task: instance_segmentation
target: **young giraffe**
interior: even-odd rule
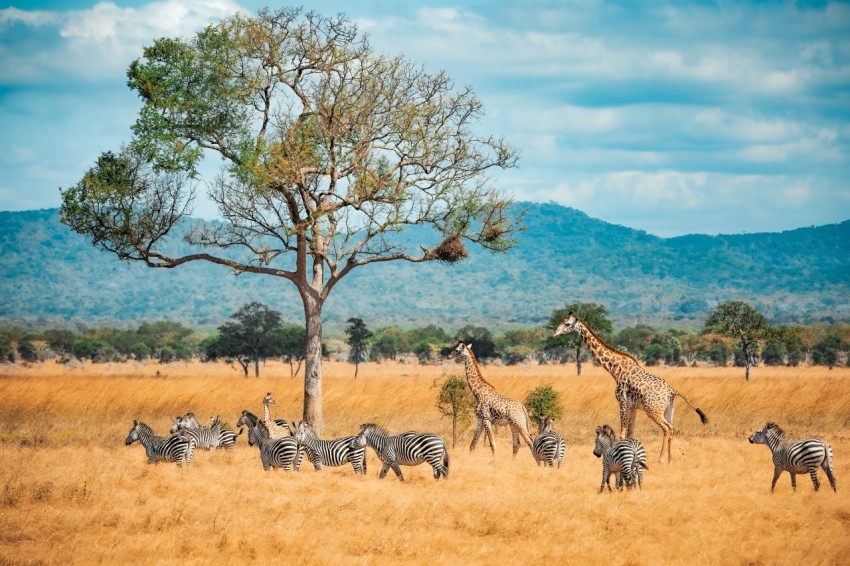
[[[579,318],[570,313],[554,331],[553,337],[572,332],[577,333],[584,341],[594,358],[612,375],[616,383],[615,396],[619,404],[621,431],[620,438],[632,438],[637,409],[641,409],[662,429],[664,436],[658,462],[661,462],[666,447],[669,464],[671,460],[672,424],[675,396],[681,397],[697,412],[703,424],[707,423],[708,419],[704,412],[695,406],[683,395],[672,388],[667,382],[643,369],[635,358],[612,348],[595,335],[589,327]]]
[[[289,427],[285,425],[281,426],[274,421],[270,419],[269,404],[275,404],[275,402],[270,391],[263,397],[264,417],[263,421],[267,428],[271,439],[282,438],[292,436],[292,433]]]
[[[513,446],[513,454],[516,455],[520,447],[520,436],[532,450],[533,443],[528,430],[528,417],[526,409],[521,402],[503,396],[497,392],[493,386],[484,379],[470,346],[460,341],[455,349],[447,357],[452,358],[458,355],[462,356],[465,362],[465,373],[467,382],[477,401],[476,416],[477,420],[476,429],[470,447],[470,452],[474,450],[483,428],[485,434],[485,438],[489,443],[493,456],[495,456],[492,425],[506,424],[510,426],[512,432]]]

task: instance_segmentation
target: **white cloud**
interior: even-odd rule
[[[168,36],[188,37],[195,31],[238,11],[239,5],[228,0],[165,0],[142,5],[138,8],[120,7],[112,2],[100,2],[88,9],[62,12],[7,10],[0,11],[0,22],[16,22],[32,27],[38,26],[57,29],[53,40],[39,46],[38,50],[18,52],[0,51],[0,69],[6,68],[6,72],[0,71],[0,81],[16,84],[47,81],[52,82],[66,81],[69,75],[79,79],[123,79],[123,71],[130,62],[141,55],[143,46],[160,37]]]

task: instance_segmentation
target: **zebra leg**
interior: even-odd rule
[[[379,479],[383,479],[386,475],[389,469],[389,465],[386,463],[384,463],[380,471],[379,475]]]
[[[796,474],[793,472],[789,471],[789,473],[791,477],[792,490],[795,491],[796,491]]]
[[[819,491],[820,483],[817,474],[817,466],[810,471],[810,475],[813,482],[815,491]]]
[[[775,469],[773,478],[771,486],[771,493],[773,493],[775,488],[776,483],[781,474],[783,470],[781,467],[776,467]]]
[[[832,471],[828,463],[826,461],[821,464],[825,471],[831,486],[835,492],[837,492],[836,485],[836,481]]]
[[[397,476],[401,482],[405,481],[402,473],[400,467],[396,461],[390,463],[390,465]]]
[[[603,468],[602,481],[600,486],[599,493],[603,493],[605,487],[607,484],[609,492],[611,491],[610,482],[610,470],[607,464],[603,462]]]

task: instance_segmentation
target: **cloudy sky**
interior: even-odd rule
[[[377,51],[404,55],[433,71],[444,69],[460,84],[471,84],[486,107],[480,131],[504,136],[522,152],[519,168],[497,175],[499,186],[519,200],[565,203],[599,219],[663,236],[774,231],[839,222],[850,216],[850,4],[829,2],[627,2],[548,0],[522,2],[361,0],[304,2],[305,7],[327,15],[344,12],[367,34]],[[153,39],[164,36],[190,36],[199,29],[239,10],[252,13],[268,2],[221,0],[112,1],[46,0],[0,4],[0,40],[0,210],[21,210],[59,206],[59,188],[74,184],[101,153],[128,141],[140,103],[126,85],[125,69]],[[209,217],[215,212],[200,202],[195,215]]]

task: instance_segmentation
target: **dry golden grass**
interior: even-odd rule
[[[568,440],[565,464],[560,470],[538,469],[525,447],[512,459],[508,431],[498,430],[495,460],[483,445],[469,454],[470,430],[451,451],[450,480],[434,483],[429,466],[404,469],[408,482],[376,478],[380,465],[370,449],[368,477],[356,478],[350,467],[314,472],[309,464],[299,473],[263,472],[257,450],[247,446],[243,435],[233,453],[197,451],[191,468],[181,470],[171,464],[147,465],[142,447],[122,444],[134,419],[145,421],[160,433],[170,426],[169,416],[192,410],[203,419],[214,413],[233,424],[243,408],[259,413],[264,392],[275,393],[274,416],[295,419],[301,412],[301,379],[290,380],[288,366],[268,364],[261,378],[247,378],[226,365],[100,365],[71,369],[49,364],[28,368],[0,367],[0,564],[236,563],[242,561],[273,563],[500,563],[505,562],[651,564],[665,563],[846,564],[850,550],[850,369],[758,368],[747,384],[740,369],[686,368],[657,371],[711,417],[706,427],[681,399],[677,404],[673,465],[657,464],[661,432],[640,412],[635,435],[643,440],[650,456],[643,491],[597,494],[602,464],[591,455],[594,426],[606,422],[618,427],[612,380],[603,370],[588,365],[580,379],[572,366],[483,367],[486,377],[503,393],[522,400],[533,386],[551,384],[561,395],[566,415],[556,426]],[[459,365],[436,367],[394,364],[362,366],[357,381],[349,364],[329,363],[325,366],[326,437],[353,433],[361,422],[374,421],[396,432],[414,428],[450,436],[450,423],[436,412],[434,381],[462,371]],[[827,488],[815,493],[807,476],[800,476],[795,494],[785,473],[772,496],[769,491],[772,468],[768,448],[748,444],[745,439],[768,419],[781,423],[792,436],[821,435],[834,447],[838,494]]]

